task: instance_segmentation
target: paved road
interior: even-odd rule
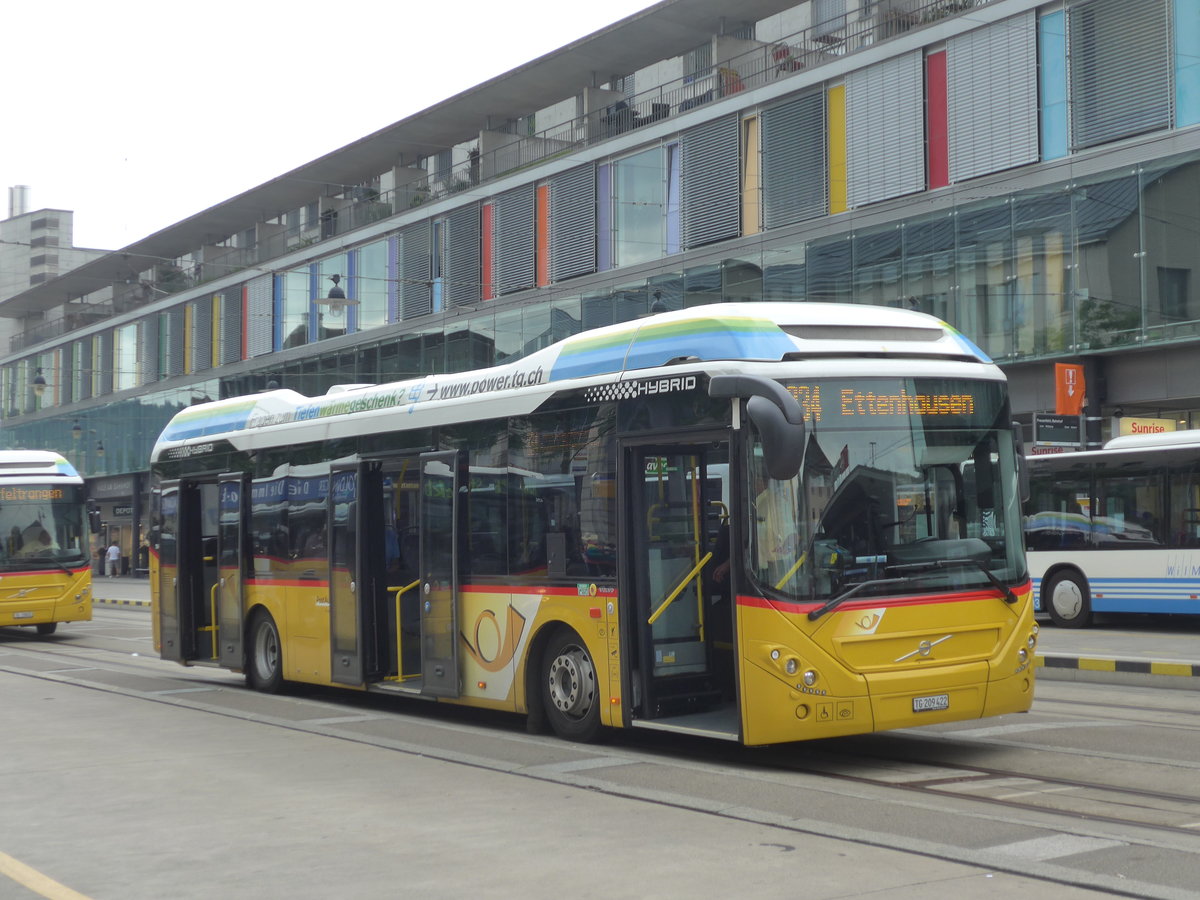
[[[1131,784],[1110,798],[1095,785],[1065,793],[1058,780],[1036,780],[1038,767],[1101,775],[1116,785],[1145,772],[1159,792],[1173,787],[1156,776],[1169,768],[1177,781],[1196,769],[1194,710],[1136,704],[1137,722],[1108,719],[1087,699],[1094,686],[1057,684],[1064,710],[910,733],[758,751],[674,740],[657,747],[653,735],[614,735],[608,744],[585,746],[527,734],[508,718],[481,724],[479,711],[397,703],[393,698],[334,698],[321,690],[271,697],[246,691],[235,676],[72,644],[69,628],[49,641],[7,635],[0,643],[0,772],[6,791],[0,807],[0,897],[60,900],[379,896],[447,898],[656,898],[796,895],[818,900],[853,897],[978,898],[1137,896],[1183,900],[1200,874],[1195,833],[1102,818],[1137,800],[1156,817],[1195,813]],[[139,639],[138,611],[104,610],[98,622],[73,629],[103,628]],[[1134,727],[1161,758],[1121,755]]]

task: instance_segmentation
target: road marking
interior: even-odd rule
[[[10,879],[49,900],[92,900],[85,895],[65,886],[27,865],[0,851],[0,875],[5,875]]]
[[[315,718],[299,720],[306,725],[332,725],[345,723],[369,721],[378,719],[383,717],[378,715],[365,714],[363,715],[353,715],[322,718]]]
[[[1044,838],[1034,838],[989,848],[993,852],[1025,859],[1032,859],[1042,861],[1125,845],[1123,841],[1095,838],[1076,835],[1058,834]]]
[[[524,774],[549,774],[558,773],[563,774],[572,772],[585,771],[589,769],[615,767],[636,764],[640,760],[611,757],[595,757],[550,764],[544,764],[524,767],[519,770]]]
[[[220,690],[219,688],[209,687],[197,687],[193,688],[183,688],[177,689],[161,690],[150,692],[155,695],[166,695],[187,693],[212,692]]]

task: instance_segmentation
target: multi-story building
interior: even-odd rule
[[[73,212],[69,210],[51,209],[28,210],[30,190],[27,185],[9,187],[9,217],[0,221],[0,303],[34,286],[42,284],[89,261],[104,255],[110,251],[75,247],[73,241]],[[23,330],[27,324],[9,317],[0,317],[0,346],[6,345],[17,330]]]
[[[1087,378],[1088,441],[1101,440],[1116,409],[1200,422],[1200,297],[1195,273],[1200,248],[1200,0],[671,0],[667,0],[131,245],[8,298],[0,312],[20,325],[0,361],[4,444],[64,450],[88,476],[111,528],[128,552],[138,543],[147,455],[159,429],[174,412],[197,401],[284,386],[313,395],[331,386],[482,367],[510,359],[575,331],[640,316],[655,308],[761,299],[901,305],[927,310],[954,325],[1007,368],[1020,421],[1054,407],[1054,363],[1081,363]]]

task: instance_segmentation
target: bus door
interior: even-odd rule
[[[422,693],[436,696],[457,697],[459,693],[457,622],[458,590],[459,490],[460,486],[459,455],[455,452],[423,453],[420,458],[420,495],[419,514],[420,536],[420,585]]]
[[[379,518],[375,509],[380,500],[378,464],[356,464],[334,466],[331,471],[330,510],[330,614],[331,680],[336,683],[358,685],[380,678],[377,647],[378,598],[383,537],[379,529],[367,526]]]
[[[382,542],[381,556],[384,562],[382,577],[383,593],[379,615],[381,641],[382,667],[386,669],[388,680],[418,683],[422,673],[421,652],[421,630],[420,527],[418,515],[421,474],[420,459],[416,456],[385,460],[379,475],[380,481],[377,493],[381,501],[376,508],[377,517],[368,530]]]
[[[216,481],[185,480],[163,483],[162,522],[160,542],[160,630],[163,658],[178,661],[218,661],[217,618],[219,486]]]
[[[718,579],[715,571],[729,556],[727,511],[728,443],[714,442],[710,444],[633,446],[626,449],[628,564],[624,567],[623,602],[630,604],[636,647],[635,695],[640,695],[640,718],[653,719],[703,711],[719,705],[725,692],[732,693],[732,675],[721,675],[733,666],[717,666],[716,651],[731,653],[732,609],[728,578]]]
[[[183,638],[185,631],[190,631],[190,616],[185,621],[180,602],[179,571],[180,492],[182,487],[178,481],[166,481],[155,496],[158,506],[156,539],[159,559],[158,573],[159,585],[157,609],[160,644],[160,657],[181,663],[186,658]]]
[[[219,660],[220,666],[240,670],[244,664],[243,632],[244,628],[243,577],[247,560],[245,552],[246,542],[245,528],[248,493],[246,478],[242,473],[220,475],[217,549],[218,563],[217,610]]]

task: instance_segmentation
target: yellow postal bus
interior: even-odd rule
[[[92,618],[91,570],[85,529],[86,517],[83,479],[60,454],[46,451],[0,451],[0,626],[33,626],[42,636],[54,633],[59,622],[88,621]]]
[[[170,421],[153,450],[154,613],[161,656],[188,665],[214,665],[245,672],[250,686],[273,691],[290,680],[513,711],[570,739],[589,740],[603,727],[660,729],[761,745],[1024,711],[1033,699],[1034,624],[1020,519],[1019,468],[1003,373],[966,339],[938,320],[914,312],[847,305],[752,303],[691,308],[588,331],[494,369],[335,390],[319,398],[278,390],[191,407]]]

